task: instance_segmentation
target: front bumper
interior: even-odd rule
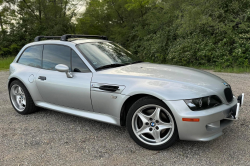
[[[238,119],[238,115],[240,104],[240,103],[243,104],[244,95],[243,93],[243,98],[239,103],[239,101],[234,97],[232,102],[228,105],[224,104],[213,108],[201,111],[191,111],[183,100],[173,101],[164,101],[168,106],[174,115],[177,125],[180,140],[204,141],[209,141],[214,139],[222,135],[222,130],[233,122],[233,120],[237,120]],[[187,122],[182,120],[182,118],[199,118],[199,122]],[[231,111],[234,110],[236,111]]]

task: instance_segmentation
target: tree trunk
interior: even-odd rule
[[[3,39],[5,35],[4,26],[3,28],[3,23],[1,13],[0,16],[0,25],[3,37]]]
[[[24,2],[26,6],[34,16],[37,20],[39,19],[35,13],[32,9],[28,4],[26,1],[27,0],[23,0],[23,2]]]
[[[41,0],[39,0],[39,22],[41,26],[42,17],[41,4]]]
[[[115,11],[123,24],[124,22],[124,20],[122,16],[119,12],[115,7],[115,5],[113,1],[111,1],[111,3]]]
[[[1,13],[0,15],[0,23],[1,31],[4,31],[2,18]]]
[[[66,17],[66,11],[68,3],[68,2],[69,1],[65,0],[64,11],[64,17]]]
[[[54,0],[54,10],[55,14],[54,12],[54,17],[57,18],[57,4],[56,0]]]
[[[62,16],[63,8],[63,0],[60,0],[60,13],[59,18],[63,17]]]

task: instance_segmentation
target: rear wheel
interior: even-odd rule
[[[129,133],[132,138],[136,143],[145,148],[152,150],[160,150],[165,149],[172,145],[176,140],[178,138],[177,127],[172,113],[166,105],[161,101],[152,97],[143,97],[134,103],[129,110],[126,122]]]
[[[38,109],[35,105],[27,89],[26,88],[20,81],[16,80],[10,84],[9,92],[10,100],[14,108],[18,113],[23,114],[23,115],[32,113],[38,110]]]

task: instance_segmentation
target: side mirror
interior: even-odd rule
[[[59,64],[55,66],[55,69],[60,72],[65,72],[67,77],[69,78],[73,78],[73,76],[71,72],[69,72],[69,67],[67,65],[61,64]]]

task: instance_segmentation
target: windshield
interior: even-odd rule
[[[90,62],[91,62],[95,69],[105,66],[113,64],[115,64],[124,65],[133,63],[137,61],[139,61],[139,59],[131,53],[119,45],[112,42],[94,42],[92,43],[86,43],[77,45],[77,46],[80,50]],[[119,65],[115,66],[117,67]]]

